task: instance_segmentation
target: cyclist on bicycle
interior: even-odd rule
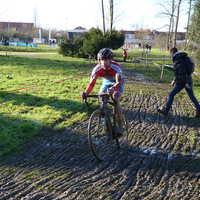
[[[82,94],[82,99],[86,99],[88,94],[93,90],[95,84],[98,77],[98,76],[103,77],[103,82],[99,92],[102,93],[102,92],[107,93],[113,96],[113,97],[116,102],[116,104],[114,104],[115,116],[118,123],[117,137],[119,137],[123,135],[123,127],[122,118],[123,114],[122,113],[122,109],[120,105],[120,98],[123,92],[124,86],[124,80],[121,67],[117,62],[113,61],[113,55],[112,51],[108,48],[104,48],[99,51],[97,56],[100,61],[100,63],[94,67],[93,71],[92,72],[90,82],[86,89]]]

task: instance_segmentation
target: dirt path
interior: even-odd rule
[[[87,136],[87,126],[88,120],[77,124],[69,128],[64,132],[40,139],[23,156],[3,159],[0,165],[0,199],[10,200],[19,199],[27,200],[48,199],[88,199],[122,199],[120,200],[141,199],[151,200],[160,199],[200,199],[200,143],[199,139],[200,133],[200,125],[199,120],[192,120],[184,116],[191,116],[193,113],[193,105],[189,102],[181,98],[177,98],[174,102],[172,111],[168,117],[160,116],[155,109],[165,104],[170,90],[166,85],[158,84],[143,75],[127,69],[124,73],[127,84],[122,101],[128,116],[130,137],[128,148],[119,150],[116,144],[113,145],[113,151],[109,159],[99,163],[94,157],[89,147]]]

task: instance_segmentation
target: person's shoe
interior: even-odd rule
[[[123,132],[124,132],[122,127],[120,130],[120,127],[117,131],[115,136],[117,137],[115,138],[121,138],[119,137],[123,136]]]
[[[157,111],[162,114],[166,116],[168,116],[168,112],[170,111],[165,108],[161,109],[163,110],[158,109]]]
[[[200,118],[200,111],[197,110],[196,113],[196,115],[191,118]]]

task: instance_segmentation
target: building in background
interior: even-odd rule
[[[11,29],[15,28],[17,31],[25,29],[28,30],[32,30],[34,27],[34,23],[30,23],[14,22],[0,22],[0,29],[4,31],[9,31],[9,29]]]
[[[83,37],[83,33],[86,32],[88,32],[88,30],[80,26],[72,30],[68,30],[67,32],[68,32],[67,38],[71,39],[73,42],[76,37]]]
[[[154,30],[151,31],[150,29],[138,29],[134,31],[127,30],[123,30],[123,29],[119,31],[119,32],[125,35],[125,39],[124,44],[145,44],[143,45],[147,44],[151,45],[155,44],[155,38],[160,36],[161,37],[167,37],[167,32],[161,32]],[[185,32],[178,32],[177,35],[177,43],[183,42],[185,39]]]

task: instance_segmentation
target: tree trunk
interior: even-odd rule
[[[101,0],[102,8],[102,12],[103,26],[103,34],[105,34],[105,23],[104,10],[103,0]]]
[[[112,36],[112,32],[113,20],[113,0],[110,0],[110,32]]]
[[[180,7],[181,3],[182,0],[179,0],[179,3],[177,9],[177,16],[175,29],[174,38],[174,45],[172,46],[176,47],[177,31],[179,18]]]
[[[176,0],[172,0],[172,8],[171,21],[171,30],[169,39],[170,39],[169,43],[172,48],[172,39],[174,32],[174,17],[175,5],[174,1]]]
[[[187,43],[188,35],[188,31],[189,27],[190,19],[191,8],[192,0],[189,1],[189,6],[188,17],[187,26],[185,38],[185,51],[187,48]]]
[[[166,47],[168,51],[170,47],[169,48],[170,43],[170,39],[171,33],[170,35],[171,27],[171,21],[172,21],[170,17],[169,31],[168,29],[167,38],[167,42]]]

